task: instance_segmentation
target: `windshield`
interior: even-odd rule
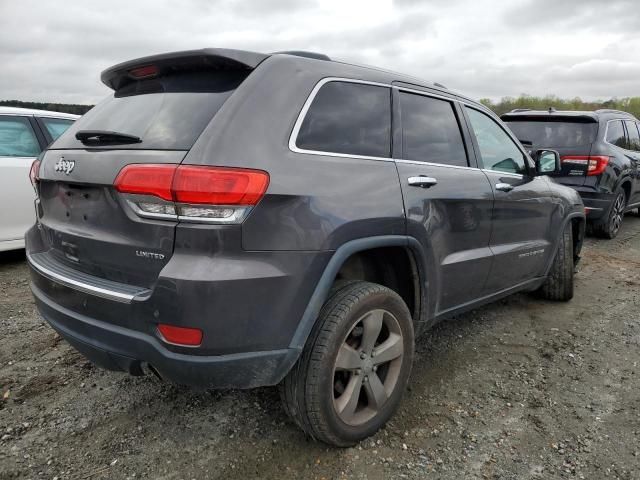
[[[520,141],[530,141],[534,146],[539,147],[557,148],[568,147],[574,147],[594,143],[597,132],[597,123],[589,122],[590,123],[562,121],[520,121],[509,119],[506,123]]]
[[[79,131],[108,131],[139,137],[141,142],[122,145],[125,149],[150,149],[187,150],[191,148],[206,126],[238,86],[246,78],[247,72],[193,72],[177,74],[159,78],[135,82],[122,89],[115,92],[97,105],[75,123],[52,145],[51,149],[87,148],[75,135]]]

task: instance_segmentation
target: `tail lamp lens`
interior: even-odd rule
[[[269,176],[265,171],[237,168],[197,166],[185,165],[132,164],[123,168],[116,179],[114,185],[117,191],[129,195],[127,199],[138,215],[156,218],[169,218],[189,221],[217,223],[240,223],[253,206],[263,197],[269,183]]]
[[[563,163],[582,165],[587,167],[586,176],[594,176],[602,174],[605,170],[609,162],[609,156],[590,156],[570,155],[560,157]]]
[[[35,160],[34,160],[30,167],[29,176],[30,181],[34,188],[36,188],[37,182],[39,181],[39,177],[40,161],[39,159]]]
[[[168,343],[179,345],[192,347],[201,345],[203,336],[203,332],[199,329],[195,328],[182,327],[165,324],[158,324],[158,330],[163,340]]]

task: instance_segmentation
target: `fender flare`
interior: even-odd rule
[[[424,310],[426,306],[425,297],[425,256],[421,245],[415,238],[402,235],[386,235],[382,236],[368,237],[352,240],[340,246],[335,252],[329,261],[309,301],[290,343],[289,348],[300,352],[304,347],[323,305],[327,298],[335,278],[345,261],[352,255],[358,252],[375,248],[386,247],[407,247],[416,256],[415,260],[420,283],[420,318],[424,318]]]
[[[584,230],[586,223],[586,217],[583,212],[577,211],[573,211],[565,217],[562,223],[558,234],[554,244],[553,245],[553,249],[554,255],[551,256],[546,267],[545,272],[545,277],[548,276],[550,270],[552,266],[555,259],[555,253],[562,240],[563,233],[568,223],[572,221],[573,219],[578,218],[582,221],[582,227],[583,239],[584,237]],[[574,260],[575,258],[575,251],[574,253]],[[581,246],[581,241],[579,245]]]

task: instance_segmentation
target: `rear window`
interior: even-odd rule
[[[594,142],[597,134],[597,123],[593,122],[547,121],[521,121],[514,119],[508,119],[507,123],[509,127],[520,141],[530,141],[534,146],[541,147],[557,148],[568,147],[576,147],[590,144]]]
[[[333,81],[322,86],[313,100],[298,133],[296,144],[299,149],[354,155],[380,157],[390,157],[391,133],[391,97],[389,88],[364,84]]]
[[[77,121],[52,145],[52,149],[87,148],[84,144],[75,138],[75,133],[82,130],[92,130],[111,131],[141,137],[142,143],[123,144],[117,147],[125,149],[150,149],[187,150],[191,148],[209,122],[248,74],[244,72],[229,71],[225,72],[205,72],[201,71],[177,74],[134,82],[115,92],[97,105]]]

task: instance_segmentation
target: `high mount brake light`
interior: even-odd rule
[[[143,217],[175,219],[190,221],[216,223],[240,223],[264,195],[269,183],[269,175],[264,171],[240,168],[198,166],[167,164],[131,164],[122,169],[115,180],[114,187],[118,192],[127,194],[127,200],[136,213]]]
[[[588,166],[586,176],[594,176],[602,174],[605,170],[609,162],[609,156],[594,156],[572,155],[561,156],[561,162]]]
[[[133,69],[128,72],[130,76],[136,79],[142,79],[154,77],[158,74],[158,70],[157,66],[153,65],[145,65],[147,66],[138,67]]]

